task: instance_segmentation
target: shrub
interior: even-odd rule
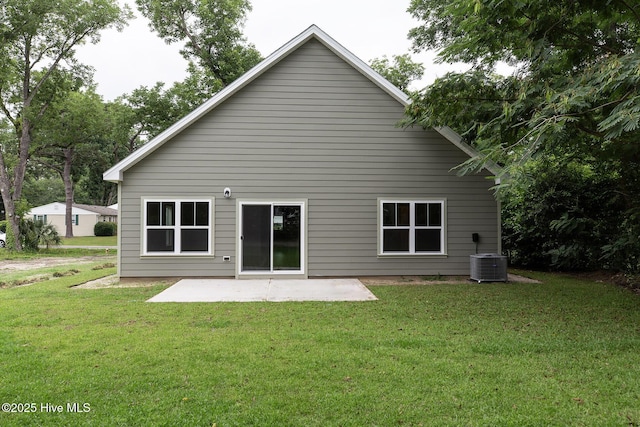
[[[550,268],[562,270],[587,270],[605,268],[619,269],[623,266],[615,262],[621,253],[629,254],[635,245],[619,241],[620,247],[611,245],[611,239],[617,237],[620,224],[624,223],[625,205],[617,190],[617,182],[615,178],[592,172],[589,168],[574,164],[558,167],[554,165],[540,164],[529,169],[529,179],[522,179],[504,194],[503,203],[503,230],[504,246],[514,264],[531,268]]]
[[[115,236],[117,232],[117,224],[112,222],[98,222],[94,227],[94,236]]]
[[[22,246],[25,251],[36,252],[39,250],[39,245],[43,245],[48,248],[52,245],[58,245],[61,243],[61,239],[57,231],[53,225],[39,221],[34,221],[30,219],[21,219],[20,226],[21,240]]]

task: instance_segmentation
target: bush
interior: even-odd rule
[[[34,221],[30,219],[21,219],[20,224],[20,237],[23,250],[31,252],[37,252],[39,249],[39,245],[43,245],[48,248],[52,245],[58,245],[61,243],[61,239],[57,231],[53,225],[39,221]]]
[[[117,224],[113,222],[98,222],[94,227],[94,236],[115,236],[117,233]]]
[[[504,194],[503,203],[503,230],[504,246],[514,264],[530,268],[567,270],[620,269],[619,263],[613,262],[620,253],[629,253],[634,245],[619,241],[617,243],[625,248],[612,246],[612,238],[616,239],[620,226],[625,220],[625,204],[617,190],[617,179],[601,174],[593,173],[589,168],[576,164],[559,167],[540,163],[529,170],[529,178],[521,179]]]

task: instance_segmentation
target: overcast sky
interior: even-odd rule
[[[266,57],[314,23],[346,48],[368,64],[372,58],[407,53],[412,45],[407,36],[408,31],[418,24],[406,11],[411,0],[252,0],[253,10],[249,13],[244,29],[245,37]],[[148,21],[135,10],[134,0],[120,0],[129,4],[136,13],[137,19],[130,21],[129,25],[121,32],[110,30],[103,32],[100,44],[83,46],[78,49],[77,56],[80,61],[95,68],[95,80],[98,84],[98,91],[107,101],[141,86],[151,87],[159,80],[170,86],[173,82],[183,80],[186,74],[186,62],[179,53],[180,45],[166,45],[148,26]],[[431,52],[413,56],[415,61],[422,62],[427,70],[425,77],[417,86],[422,87],[450,70],[461,70],[463,66],[440,65],[433,63],[434,56]]]

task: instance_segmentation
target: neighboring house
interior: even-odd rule
[[[119,273],[121,277],[167,276],[228,277],[304,277],[382,275],[469,275],[470,255],[478,252],[500,252],[500,211],[491,189],[494,184],[491,171],[461,177],[451,170],[475,154],[451,129],[398,128],[409,98],[317,27],[313,25],[229,86],[105,173],[104,180],[119,183]],[[477,243],[471,238],[475,232],[480,236]]]
[[[73,204],[72,209],[73,236],[94,236],[94,227],[97,222],[117,222],[118,211],[108,207],[79,204]],[[66,235],[66,207],[65,203],[56,202],[37,207],[28,212],[27,217],[37,221],[43,221],[53,225],[61,236]]]

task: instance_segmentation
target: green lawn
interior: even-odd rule
[[[62,245],[77,246],[117,246],[117,236],[82,236],[80,237],[66,238],[62,238]]]
[[[44,248],[40,248],[37,252],[21,252],[11,251],[6,248],[0,248],[0,259],[5,260],[21,260],[38,259],[50,257],[59,258],[74,258],[86,256],[97,256],[114,255],[118,252],[114,249],[90,248],[79,247],[81,248],[60,246],[58,247],[53,247],[48,249]],[[0,269],[0,276],[2,275],[2,271]]]
[[[116,426],[441,426],[640,425],[640,297],[618,287],[553,275],[539,275],[544,284],[480,284],[371,287],[380,301],[356,303],[144,303],[165,287],[90,290],[72,289],[68,286],[114,271],[81,267],[75,275],[27,286],[0,290],[0,401],[32,405],[33,413],[1,413],[1,426],[95,425]],[[62,405],[63,413],[45,412],[49,405]],[[88,412],[72,413],[73,405]]]

